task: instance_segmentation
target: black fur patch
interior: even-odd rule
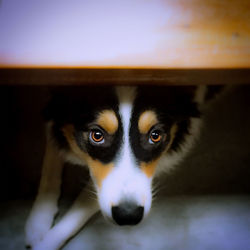
[[[183,140],[188,131],[190,121],[190,117],[199,117],[200,114],[197,108],[197,104],[192,101],[195,88],[189,87],[158,87],[152,86],[150,87],[142,87],[138,89],[138,94],[135,101],[132,115],[130,133],[130,140],[133,152],[135,155],[138,161],[149,162],[157,158],[166,147],[170,140],[170,130],[174,123],[178,125],[178,129],[170,150],[178,150],[179,145]],[[152,145],[148,143],[149,135],[140,134],[138,127],[138,121],[141,114],[147,110],[151,110],[156,113],[162,133],[166,135],[166,138],[160,143]]]
[[[69,150],[69,146],[66,139],[63,134],[62,129],[65,124],[72,124],[75,129],[75,139],[79,147],[90,155],[93,159],[97,159],[104,163],[108,163],[112,161],[120,147],[122,138],[121,120],[119,116],[118,105],[118,101],[115,95],[113,88],[101,87],[72,87],[74,88],[68,87],[62,88],[55,92],[52,100],[44,111],[45,120],[53,120],[54,124],[53,125],[52,132],[60,149]],[[106,109],[112,109],[116,113],[119,123],[119,127],[115,134],[111,136],[104,132],[105,134],[105,143],[101,145],[92,145],[88,136],[84,138],[84,133],[88,135],[93,125],[93,121],[95,120],[98,113]]]
[[[118,101],[114,89],[110,87],[64,87],[55,92],[54,97],[44,112],[45,120],[53,120],[52,132],[60,149],[69,150],[69,146],[66,139],[63,134],[62,129],[65,124],[72,124],[75,129],[75,138],[76,142],[81,149],[86,152],[94,159],[100,160],[101,162],[106,163],[113,161],[120,149],[123,135]],[[192,102],[195,87],[165,87],[147,86],[145,87],[139,87],[137,91],[137,95],[133,106],[130,131],[129,133],[132,150],[138,162],[149,162],[157,158],[165,149],[170,140],[170,130],[173,124],[177,124],[178,130],[172,144],[170,150],[178,150],[180,144],[183,140],[188,131],[190,123],[190,117],[198,117],[199,113],[196,103]],[[118,119],[119,124],[118,129],[114,135],[110,135],[104,131],[105,143],[96,145],[89,140],[88,134],[95,125],[93,122],[96,118],[98,113],[106,109],[112,109],[115,113]],[[156,127],[163,135],[163,139],[160,143],[152,144],[149,143],[149,135],[141,135],[138,128],[138,121],[141,114],[147,110],[151,110],[155,112],[159,121]]]

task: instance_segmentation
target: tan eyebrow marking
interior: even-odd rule
[[[118,120],[114,111],[110,110],[103,110],[98,116],[96,121],[98,125],[99,125],[106,131],[110,134],[114,134],[117,131],[118,127]]]
[[[138,126],[140,133],[145,134],[149,132],[149,131],[152,127],[153,126],[158,123],[158,120],[156,115],[154,111],[153,111],[147,110],[149,111],[145,111],[140,115],[138,123]]]

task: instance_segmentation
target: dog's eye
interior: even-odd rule
[[[149,143],[154,144],[160,142],[162,138],[161,134],[159,130],[155,130],[151,132],[150,135],[149,139]]]
[[[92,130],[90,133],[90,140],[95,143],[103,143],[104,141],[104,136],[102,131],[97,129],[96,130]]]

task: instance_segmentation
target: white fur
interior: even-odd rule
[[[58,210],[58,207],[57,203],[59,198],[61,185],[61,178],[63,163],[63,157],[62,159],[63,152],[59,152],[53,141],[50,137],[50,132],[52,124],[50,121],[47,126],[47,143],[43,166],[41,179],[38,194],[35,201],[25,226],[26,245],[32,246],[32,250],[56,250],[62,247],[70,237],[79,231],[79,230],[86,222],[90,218],[100,209],[94,197],[91,197],[89,191],[92,185],[92,184],[85,190],[83,190],[71,208],[61,221],[52,228],[51,227],[53,223],[54,217]],[[76,159],[74,155],[72,159]]]
[[[112,219],[111,210],[112,206],[116,206],[123,201],[127,200],[134,202],[139,206],[144,206],[144,215],[148,213],[150,209],[152,197],[151,196],[151,178],[149,178],[140,170],[132,153],[130,144],[129,139],[129,134],[130,124],[132,112],[133,101],[135,97],[135,88],[127,87],[123,87],[121,88],[117,88],[117,93],[119,100],[120,105],[119,108],[121,118],[123,126],[123,132],[124,134],[122,147],[118,157],[115,162],[115,166],[111,173],[106,177],[102,184],[102,187],[98,190],[100,207],[103,214]]]
[[[89,190],[93,184],[90,184],[90,186],[82,191],[73,205],[70,209],[58,223],[54,227],[47,231],[45,236],[41,241],[34,245],[33,250],[56,250],[61,248],[69,238],[76,234],[81,228],[99,209],[99,207],[94,197],[91,197]]]
[[[57,211],[57,201],[60,195],[61,175],[63,162],[62,155],[64,155],[64,160],[79,164],[84,165],[85,163],[72,154],[65,154],[65,152],[59,152],[48,135],[46,154],[45,154],[39,192],[34,204],[26,225],[26,242],[33,247],[33,250],[56,250],[63,246],[67,240],[75,234],[87,221],[92,215],[98,211],[99,207],[95,199],[89,195],[88,189],[81,192],[81,193],[67,214],[52,228],[53,219]],[[130,147],[129,136],[130,122],[133,102],[136,94],[136,89],[131,87],[117,87],[117,93],[120,104],[119,109],[124,131],[124,135],[121,149],[115,161],[115,167],[103,181],[101,187],[97,187],[99,204],[104,215],[111,218],[111,207],[116,205],[125,200],[129,200],[135,202],[140,206],[144,206],[144,216],[149,212],[151,205],[152,198],[151,189],[152,178],[149,178],[142,172],[137,164]],[[199,133],[201,122],[200,118],[192,118],[189,132],[180,148],[178,152],[164,155],[160,161],[156,171],[156,175],[163,171],[168,171],[180,161],[186,154],[192,146]],[[200,86],[193,100],[200,104],[203,102],[205,92],[205,86]],[[49,124],[48,129],[53,125]]]

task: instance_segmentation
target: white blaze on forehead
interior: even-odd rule
[[[151,193],[151,178],[148,178],[145,173],[143,173],[137,163],[132,151],[129,139],[130,124],[134,100],[136,95],[136,87],[117,87],[116,90],[119,102],[119,109],[123,130],[123,139],[121,148],[118,156],[114,163],[115,166],[103,181],[103,185],[98,191],[101,210],[107,216],[111,217],[111,210],[112,206],[117,206],[121,202],[125,200],[131,201],[136,203],[140,206],[144,206],[144,216],[149,212],[152,198]]]
[[[135,98],[136,92],[136,88],[134,87],[117,87],[116,90],[119,102],[120,103],[119,108],[120,113],[123,126],[124,138],[125,142],[129,140],[129,134],[130,122],[132,111],[132,106]]]
[[[122,148],[120,154],[118,166],[123,167],[125,171],[129,171],[129,167],[133,167],[131,166],[134,165],[134,160],[133,158],[129,141],[129,135],[130,123],[132,112],[132,108],[136,93],[136,88],[134,87],[117,87],[116,90],[119,102],[119,112],[120,114],[123,127],[123,143]]]

